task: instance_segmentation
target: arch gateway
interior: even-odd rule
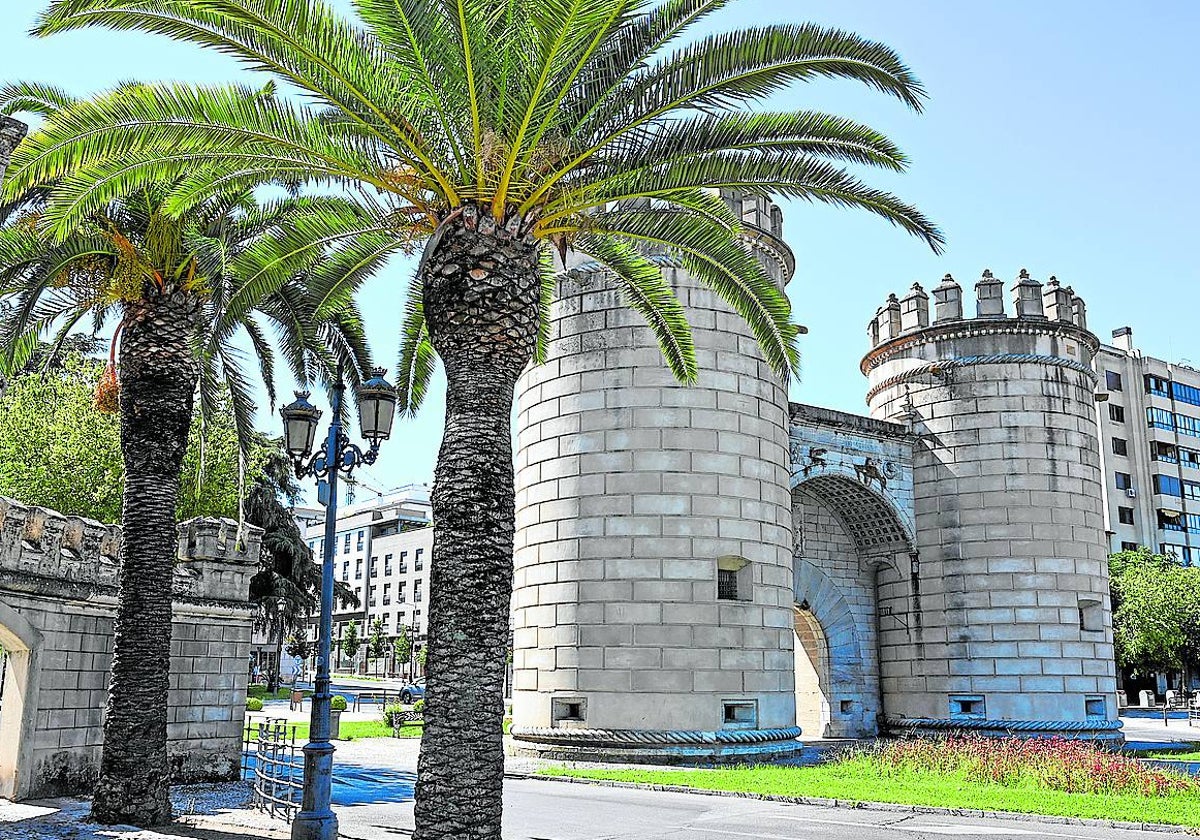
[[[514,613],[514,735],[519,750],[544,756],[672,762],[789,755],[798,749],[797,737],[866,737],[883,731],[1011,733],[1119,740],[1092,366],[1098,340],[1087,330],[1082,299],[1053,279],[1043,286],[1023,272],[1011,289],[1014,316],[1005,314],[1003,283],[987,272],[975,287],[975,314],[964,316],[963,289],[949,276],[929,294],[917,284],[901,301],[893,294],[869,321],[864,373],[870,415],[861,416],[790,402],[740,318],[678,266],[665,257],[659,263],[688,311],[701,372],[696,386],[678,386],[662,363],[652,336],[597,264],[571,264],[561,277],[549,361],[528,371],[518,387],[517,520]],[[746,244],[782,286],[795,268],[778,209],[765,198],[728,192],[722,197],[743,220]]]

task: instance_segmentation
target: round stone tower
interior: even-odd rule
[[[914,455],[914,495],[917,543],[910,570],[880,581],[880,652],[884,706],[891,728],[921,733],[957,730],[1119,740],[1096,408],[1092,359],[1100,343],[1086,328],[1083,301],[1052,277],[1044,287],[1023,270],[1011,289],[1016,317],[1006,316],[1002,282],[986,270],[977,285],[977,316],[964,317],[961,287],[948,275],[935,290],[932,323],[928,296],[918,284],[899,301],[893,295],[868,327],[873,346],[861,365],[870,382],[867,400],[873,417],[909,424],[919,438]]]
[[[515,565],[513,733],[521,750],[542,755],[662,762],[789,754],[798,749],[794,699],[791,517],[786,388],[764,361],[747,326],[718,296],[665,258],[659,258],[665,275],[685,306],[695,337],[700,378],[693,387],[679,386],[664,363],[652,333],[597,264],[577,263],[563,275],[554,312],[550,360],[529,370],[518,385],[517,524]],[[766,199],[729,193],[722,196],[744,222],[747,242],[782,287],[794,269],[793,256],[781,239],[781,213]]]

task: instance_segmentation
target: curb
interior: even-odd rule
[[[983,818],[1057,825],[1067,825],[1188,835],[1195,834],[1197,829],[1187,826],[1156,823],[1145,823],[1085,818],[1060,817],[1030,813],[901,804],[755,793],[748,792],[709,790],[677,785],[663,785],[510,772],[505,772],[505,778],[591,785],[608,787],[748,799],[832,808],[918,814],[937,814],[951,816]]]

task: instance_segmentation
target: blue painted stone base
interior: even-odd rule
[[[890,734],[902,737],[936,737],[959,736],[1037,738],[1059,738],[1097,742],[1111,748],[1119,748],[1124,742],[1121,721],[1096,719],[1083,721],[1027,721],[957,718],[952,719],[930,718],[908,718],[888,717],[885,726]]]
[[[804,744],[798,740],[800,731],[798,727],[776,730],[746,730],[722,732],[677,731],[536,729],[512,730],[513,745],[518,755],[564,761],[664,765],[700,765],[772,762],[795,758],[803,752]]]

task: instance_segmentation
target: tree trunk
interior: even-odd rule
[[[119,585],[111,676],[105,713],[102,761],[91,816],[104,824],[160,825],[171,821],[167,736],[173,569],[177,553],[176,507],[198,373],[190,339],[198,314],[198,302],[188,294],[155,293],[147,301],[127,305],[120,351],[120,430],[125,472],[123,498]]]
[[[416,791],[414,840],[500,840],[503,768],[503,683],[513,577],[514,501],[511,411],[516,380],[531,358],[536,341],[540,279],[537,243],[527,236],[519,217],[498,225],[486,209],[468,206],[460,216],[445,222],[428,245],[421,271],[424,288],[424,311],[432,341],[445,367],[448,381],[444,439],[439,454],[432,497],[434,538],[431,569],[424,725]]]

